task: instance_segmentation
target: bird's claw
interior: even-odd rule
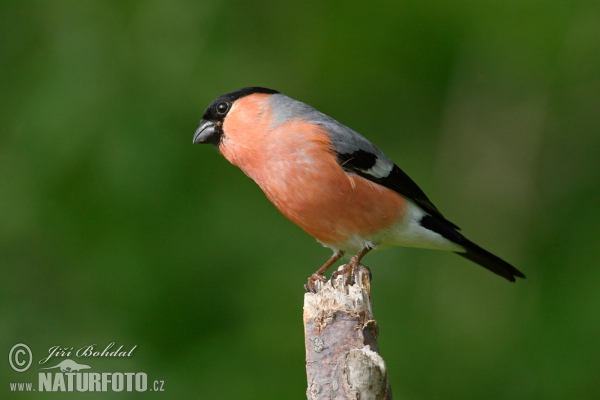
[[[308,279],[307,284],[304,285],[306,292],[317,293],[318,289],[315,285],[317,281],[324,283],[326,282],[326,278],[321,274],[314,272]]]
[[[350,262],[349,264],[343,266],[339,269],[333,272],[329,281],[333,283],[333,282],[338,276],[342,275],[346,276],[345,284],[350,286],[355,284],[356,280],[356,277],[358,273],[358,264]]]

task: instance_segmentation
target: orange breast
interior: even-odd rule
[[[284,215],[322,243],[338,248],[344,248],[343,244],[353,237],[369,238],[390,227],[402,217],[406,209],[406,202],[399,194],[356,175],[344,172],[335,159],[327,130],[299,119],[291,120],[272,129],[267,112],[262,118],[255,117],[254,125],[243,133],[237,131],[236,137],[231,136],[229,142],[225,140],[220,149],[227,159],[239,167],[259,185],[267,196]],[[230,128],[242,126],[241,121],[226,121],[224,128],[227,137]]]

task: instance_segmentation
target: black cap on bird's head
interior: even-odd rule
[[[212,101],[205,111],[199,126],[194,135],[193,143],[210,143],[218,145],[223,133],[222,128],[223,121],[235,101],[239,99],[255,93],[275,94],[280,92],[274,90],[260,87],[247,87],[223,95]]]

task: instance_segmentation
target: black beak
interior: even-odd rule
[[[194,135],[193,142],[194,144],[201,143],[214,143],[216,138],[216,127],[215,122],[207,120],[202,119],[199,126]]]

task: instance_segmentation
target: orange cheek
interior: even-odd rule
[[[249,174],[261,167],[264,150],[262,143],[268,140],[268,131],[272,122],[272,118],[267,105],[268,95],[264,94],[256,94],[237,100],[225,120],[223,126],[224,135],[219,149],[228,161],[237,166]]]

